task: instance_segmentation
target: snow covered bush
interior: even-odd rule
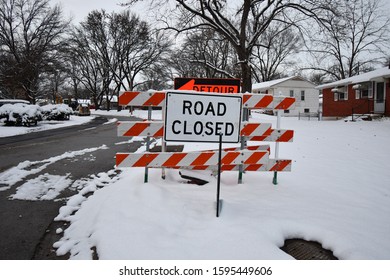
[[[33,105],[21,103],[14,104],[5,104],[0,107],[0,119],[4,119],[5,124],[10,125],[25,125],[23,126],[37,125],[38,121],[42,120],[41,108],[37,105]]]
[[[73,111],[68,105],[64,104],[56,104],[54,105],[50,104],[41,107],[42,112],[44,120],[69,120],[70,116],[73,112]]]

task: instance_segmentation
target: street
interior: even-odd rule
[[[140,142],[117,144],[130,139],[117,137],[116,122],[107,123],[110,117],[96,117],[92,122],[82,125],[4,138],[0,138],[0,173],[17,166],[22,162],[29,161],[35,164],[28,168],[42,168],[39,172],[30,175],[8,188],[0,181],[0,188],[5,188],[0,194],[0,259],[7,260],[50,259],[66,259],[67,256],[57,257],[52,246],[54,242],[60,239],[61,235],[55,232],[59,226],[66,227],[64,223],[53,221],[59,212],[59,208],[65,204],[67,198],[74,194],[76,190],[66,189],[61,192],[60,196],[53,200],[21,200],[11,198],[19,187],[29,180],[44,174],[66,176],[73,181],[79,180],[101,172],[106,172],[115,168],[115,153],[120,152],[133,152],[140,146]],[[71,157],[64,157],[48,163],[48,159],[60,156],[67,152],[78,151],[89,148],[101,147],[93,151]]]

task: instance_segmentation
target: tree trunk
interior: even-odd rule
[[[252,91],[252,81],[251,79],[252,75],[252,71],[250,66],[248,62],[246,61],[245,61],[241,63],[242,79],[242,83],[241,90],[243,93]]]

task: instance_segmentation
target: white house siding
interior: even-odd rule
[[[270,85],[270,82],[266,82],[267,87],[263,87],[262,84],[266,84],[265,83],[253,84],[253,93],[266,93],[276,95],[290,96],[290,90],[294,90],[294,96],[296,99],[295,109],[283,112],[285,116],[298,116],[300,112],[301,114],[305,113],[305,109],[310,113],[318,113],[320,108],[319,107],[319,90],[315,89],[315,85],[301,78],[291,77],[289,80],[281,79],[279,83],[276,79],[274,85]],[[305,92],[304,96],[304,100],[301,100],[301,91]]]

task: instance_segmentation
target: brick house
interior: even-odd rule
[[[362,74],[358,75],[334,82],[317,86],[316,88],[322,91],[323,100],[322,103],[322,111],[323,117],[346,117],[356,114],[363,115],[378,114],[388,116],[390,116],[390,67],[386,67]]]

